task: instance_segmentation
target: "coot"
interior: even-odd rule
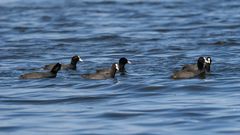
[[[58,72],[61,68],[61,64],[58,63],[54,65],[50,72],[35,72],[24,74],[20,76],[20,79],[33,79],[48,78],[54,78],[56,77]]]
[[[205,69],[208,73],[209,71],[210,73],[211,67],[212,60],[211,57],[203,57],[205,62]],[[198,69],[198,68],[197,64],[186,64],[188,65],[184,65],[182,69],[182,70],[193,71],[197,71]]]
[[[77,65],[78,61],[82,62],[83,60],[78,56],[76,55],[72,57],[71,62],[70,64],[62,64],[61,69],[62,70],[70,70],[68,69],[72,70],[76,70],[77,68],[76,63]],[[46,65],[42,68],[45,70],[51,70],[53,68],[54,64],[48,64],[50,65]]]
[[[120,70],[119,69],[118,64],[112,64],[111,69],[109,74],[96,73],[90,74],[84,74],[80,75],[84,78],[89,79],[103,80],[106,79],[114,78],[116,73],[116,71]]]
[[[119,63],[118,64],[119,68],[119,72],[123,73],[126,72],[125,67],[126,64],[131,64],[131,63],[127,58],[123,57],[119,59]],[[108,69],[98,69],[97,68],[96,73],[105,74],[109,74],[111,70],[111,68],[106,68]]]
[[[186,69],[178,71],[174,73],[171,77],[174,79],[185,79],[192,78],[198,76],[202,74],[205,74],[206,69],[205,68],[205,58],[203,57],[199,57],[198,61],[197,62],[197,70],[184,70]]]

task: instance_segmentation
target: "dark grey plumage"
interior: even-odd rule
[[[181,70],[174,73],[171,77],[171,78],[176,79],[186,79],[195,77],[205,73],[206,69],[205,68],[205,58],[203,57],[199,57],[197,64],[197,70],[194,70],[195,67],[193,66],[191,66],[192,70],[186,69]]]
[[[211,67],[212,59],[209,57],[203,57],[205,62],[205,68],[206,72],[210,72],[211,71]],[[184,65],[182,69],[182,70],[191,71],[197,71],[198,69],[198,68],[197,64],[186,64],[188,65]]]
[[[122,73],[126,72],[125,67],[126,64],[130,64],[132,63],[128,60],[126,59],[128,58],[123,57],[119,59],[118,68],[119,66],[119,72]],[[97,68],[96,73],[103,74],[109,74],[111,70],[111,68],[108,68],[104,69],[98,69]]]
[[[98,73],[90,74],[82,74],[81,76],[84,78],[89,79],[102,80],[106,79],[115,78],[115,75],[116,73],[119,69],[118,64],[112,64],[110,72],[107,74]]]
[[[24,74],[19,77],[21,79],[33,79],[48,78],[54,78],[56,77],[58,72],[61,68],[61,64],[58,63],[54,65],[50,72],[35,72]]]
[[[76,66],[78,62],[78,61],[82,62],[82,59],[78,56],[76,55],[72,57],[70,64],[62,64],[61,69],[62,70],[70,70],[68,69],[72,70],[76,70],[77,68],[77,66]],[[54,64],[48,64],[50,65],[46,65],[42,68],[45,70],[51,70],[53,68]]]

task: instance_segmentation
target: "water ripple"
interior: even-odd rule
[[[25,134],[100,134],[104,135],[121,134],[152,134],[182,134],[187,135],[207,133],[212,135],[221,134],[239,134],[239,76],[239,43],[240,29],[239,21],[240,17],[239,2],[232,0],[193,1],[165,0],[159,1],[153,0],[145,1],[135,0],[131,1],[125,0],[93,0],[71,1],[61,0],[57,1],[41,0],[0,0],[0,7],[0,60],[0,103],[1,119],[0,133]],[[213,60],[211,73],[202,78],[196,78],[184,80],[172,80],[170,77],[175,70],[179,70],[184,64],[195,63],[199,56],[211,56]],[[41,69],[45,65],[51,63],[69,63],[72,55],[80,55],[84,62],[78,63],[77,71],[60,71],[56,78],[50,79],[28,80],[19,80],[19,75],[31,72],[48,72]],[[132,63],[126,65],[127,74],[123,75],[117,74],[115,79],[103,80],[88,80],[80,77],[83,73],[93,73],[99,68],[108,68],[113,63],[117,63],[120,57],[127,57]]]

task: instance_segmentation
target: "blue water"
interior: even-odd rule
[[[240,3],[236,0],[165,0],[159,1],[155,0],[145,1],[135,0],[131,1],[123,0],[106,1],[102,0],[80,1],[72,0],[0,0],[0,7],[0,134],[50,134],[77,135],[81,134],[88,135],[178,135],[190,135],[194,134],[213,135],[240,135],[240,83],[240,69],[239,65],[240,57]],[[41,71],[40,67],[46,64],[59,62],[64,63],[69,63],[72,56],[78,54],[85,61],[78,64],[78,71],[60,71],[56,79],[22,80],[17,79],[22,74],[30,72]],[[182,65],[195,62],[199,56],[211,56],[213,61],[212,66],[212,72],[203,79],[172,80],[170,77],[173,71],[180,69]],[[115,79],[105,80],[89,80],[81,78],[80,74],[94,72],[96,68],[109,67],[112,63],[117,62],[120,57],[127,57],[133,64],[126,65],[127,74],[122,76],[118,74]]]

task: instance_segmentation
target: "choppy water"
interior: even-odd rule
[[[186,135],[199,134],[204,135],[224,134],[240,135],[240,83],[239,63],[240,57],[240,3],[236,0],[197,0],[125,1],[119,0],[113,1],[93,0],[89,1],[65,0],[1,0],[0,5],[0,118],[0,134],[64,134],[115,135],[120,134],[151,135],[182,134]],[[68,63],[71,57],[76,54],[80,55],[85,62],[79,63],[77,71],[60,71],[56,79],[24,80],[18,80],[19,75],[34,71],[33,69],[41,67],[46,64],[59,62]],[[213,60],[212,73],[204,79],[173,80],[169,78],[173,71],[180,68],[183,64],[194,63],[199,56],[211,56]],[[134,63],[126,66],[128,74],[123,76],[117,75],[115,80],[88,80],[81,78],[80,74],[92,72],[97,68],[109,66],[123,56],[126,57]]]

